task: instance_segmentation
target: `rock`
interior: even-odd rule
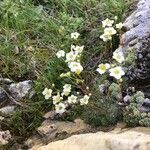
[[[6,92],[7,86],[11,84],[12,82],[13,84],[13,81],[7,78],[0,78],[0,103],[5,103],[5,102],[8,98]]]
[[[29,138],[25,143],[25,145],[29,148],[33,148],[34,146],[34,149],[40,148],[39,147],[44,145],[45,142],[44,142],[40,136],[34,135],[36,136],[32,136],[32,138]]]
[[[16,83],[15,84],[12,80],[5,78],[0,78],[0,102],[9,101],[10,101],[11,97],[12,98],[15,100],[20,100],[25,97],[31,98],[34,95],[34,91],[32,89],[32,81],[30,80],[20,82]]]
[[[2,102],[6,100],[8,98],[6,94],[2,88],[1,86],[0,88],[0,102]]]
[[[5,130],[7,131],[0,131],[0,145],[4,145],[7,144],[10,139],[11,139],[11,135],[9,130]]]
[[[150,108],[149,107],[145,107],[141,105],[143,104],[137,104],[137,108],[141,113],[146,112],[144,113],[149,113],[150,112]]]
[[[150,71],[150,14],[150,0],[139,0],[136,10],[128,17],[124,23],[124,27],[126,28],[126,32],[121,36],[120,45],[119,49],[123,51],[127,56],[128,53],[130,57],[132,56],[131,52],[134,52],[135,61],[135,64],[131,63],[134,62],[134,61],[130,61],[131,64],[126,67],[130,69],[127,74],[129,78],[128,82],[133,83],[133,85],[144,92],[145,92],[145,96],[150,97]]]
[[[106,88],[105,84],[101,84],[100,86],[99,84],[99,89],[101,93],[105,93],[104,92]]]
[[[11,114],[15,109],[17,104],[20,105],[22,104],[19,102],[17,102],[25,97],[31,98],[34,93],[34,91],[32,89],[32,82],[30,80],[17,83],[15,83],[11,80],[6,78],[0,78],[0,112],[7,115]]]
[[[36,130],[38,131],[40,135],[47,136],[52,135],[52,132],[54,137],[56,136],[57,136],[57,135],[62,133],[71,134],[79,132],[88,128],[88,127],[82,120],[78,119],[76,119],[75,122],[59,121],[49,121],[47,120],[42,123],[41,127],[40,127]]]
[[[128,44],[132,46],[133,45],[137,44],[138,40],[144,38],[148,36],[149,36],[150,30],[149,32],[150,25],[149,27],[150,23],[150,19],[149,15],[150,9],[150,0],[139,0],[139,2],[138,2],[136,10],[128,17],[124,23],[124,26],[127,30],[127,32],[123,35],[122,40],[121,39],[123,45],[128,45]]]
[[[37,148],[38,147],[30,149],[31,150],[149,150],[150,148],[150,128],[138,127],[140,128],[124,129],[120,131],[116,130],[109,132],[103,132],[91,133],[87,134],[75,135],[67,139],[49,143],[48,145]]]
[[[146,98],[142,104],[137,104],[137,107],[140,112],[142,112],[149,113],[150,111],[150,99]]]
[[[1,116],[0,117],[0,121],[3,121],[5,118]],[[1,127],[1,126],[0,125],[0,127]]]
[[[28,81],[18,82],[20,83],[14,83],[10,84],[9,88],[9,92],[10,92],[12,97],[19,100],[20,99],[21,99],[28,95],[30,91],[32,88],[32,83],[29,79]]]
[[[6,104],[7,106],[8,100],[9,99],[6,93],[7,88],[13,81],[9,79],[5,78],[0,78],[0,107],[4,107]]]
[[[150,107],[150,99],[148,98],[146,98],[143,103],[142,105],[148,107]]]
[[[13,81],[7,78],[0,78],[0,84],[6,84],[9,85],[7,84],[13,83]]]
[[[35,145],[43,145],[43,144],[53,140],[56,139],[61,139],[69,136],[70,135],[77,133],[80,133],[89,129],[90,127],[83,122],[82,120],[78,119],[77,118],[74,122],[60,121],[54,121],[48,120],[44,121],[40,127],[38,128],[37,129],[38,135],[36,136],[34,136],[27,140],[26,145],[29,145],[27,146],[31,147]]]
[[[54,111],[50,111],[44,115],[45,120],[46,119],[50,119],[53,120],[55,118],[56,114],[56,112]]]
[[[126,123],[120,122],[119,121],[116,125],[116,128],[113,130],[118,129],[123,129],[127,127]]]
[[[2,108],[1,107],[0,112],[6,115],[8,115],[12,113],[13,112],[14,112],[16,106],[7,106]]]
[[[123,98],[123,100],[125,103],[129,103],[131,98],[131,96],[127,95]]]

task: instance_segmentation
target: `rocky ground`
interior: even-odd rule
[[[150,23],[150,0],[140,0],[137,5],[136,10],[128,17],[124,23],[124,27],[125,33],[121,36],[121,40],[119,48],[123,50],[126,55],[130,55],[132,58],[132,53],[136,56],[135,61],[129,63],[132,67],[128,73],[129,81],[128,79],[129,84],[135,86],[139,90],[143,91],[147,99],[146,105],[140,105],[139,110],[143,112],[150,112],[150,82]],[[69,150],[92,150],[90,149],[99,150],[99,149],[106,150],[136,150],[150,150],[150,128],[140,128],[122,129],[118,127],[112,131],[107,133],[101,132],[86,134],[76,135],[64,140],[50,143],[48,145],[40,147],[38,150],[60,150],[64,149]],[[55,123],[53,127],[53,122],[49,123],[46,127],[42,128],[44,123],[42,125],[38,130],[41,134],[41,131],[45,133],[45,134],[50,133],[50,137],[56,135],[59,131],[66,133],[70,132],[69,126],[71,125],[71,133],[77,133],[85,130],[86,132],[90,128],[80,122],[70,123],[68,124],[63,122]],[[35,144],[32,150],[34,150],[42,144]],[[63,126],[68,127],[62,129]],[[135,65],[132,64],[135,63]],[[75,126],[75,131],[74,129]],[[45,130],[47,131],[42,131]]]
[[[150,150],[150,128],[136,128],[124,129],[124,125],[118,126],[113,130],[111,130],[115,127],[106,128],[112,131],[106,133],[104,132],[91,133],[87,134],[76,135],[64,140],[60,141],[52,142],[53,141],[63,139],[72,135],[91,131],[95,132],[89,125],[85,124],[82,120],[78,119],[73,122],[69,122],[57,121],[53,118],[55,114],[54,112],[50,112],[44,116],[45,120],[37,130],[36,134],[27,140],[25,144],[32,150],[64,150],[62,149],[69,150],[108,150]],[[139,0],[135,11],[128,17],[124,23],[124,33],[121,37],[120,47],[118,48],[123,50],[125,54],[132,57],[132,52],[136,57],[136,61],[128,62],[131,67],[128,73],[129,81],[128,79],[129,85],[134,86],[138,90],[143,91],[147,99],[144,103],[140,104],[139,111],[144,112],[150,112],[150,14],[150,0]],[[26,97],[31,98],[34,93],[32,89],[32,81],[26,81],[15,83],[11,80],[2,78],[0,78],[0,113],[5,115],[9,115],[14,112],[17,105],[22,106],[24,105],[21,100]],[[96,129],[99,130],[107,130],[105,129]],[[1,133],[6,134],[3,130]],[[0,118],[1,120],[5,118]]]
[[[53,142],[48,144],[48,145],[37,148],[37,147],[32,148],[31,150],[64,150],[62,149],[69,150],[93,150],[91,149],[98,150],[149,150],[150,148],[150,128],[141,128],[143,127],[139,128],[125,129],[117,128],[110,132],[103,132],[91,133],[87,134],[75,135],[71,137],[64,140]]]

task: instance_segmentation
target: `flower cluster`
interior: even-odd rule
[[[101,75],[108,71],[110,76],[111,76],[117,79],[117,80],[122,78],[121,77],[125,75],[125,73],[123,69],[120,64],[122,64],[125,60],[124,55],[122,51],[117,49],[113,54],[112,58],[118,63],[119,63],[119,65],[117,64],[113,64],[111,65],[107,63],[103,64],[104,63],[100,64],[99,65],[97,69],[97,72],[101,74]],[[112,36],[116,34],[117,34],[117,30],[121,30],[123,26],[123,24],[121,23],[115,24],[115,20],[117,20],[117,17],[115,17],[114,20],[112,20],[108,19],[108,18],[103,21],[102,22],[102,26],[104,29],[104,34],[100,36],[101,40],[102,38],[104,42],[111,40],[112,40]],[[116,27],[113,27],[114,26]]]
[[[53,106],[54,104],[55,106],[56,113],[62,114],[67,110],[68,106],[78,104],[83,105],[87,105],[90,97],[90,94],[84,93],[84,95],[82,96],[79,91],[75,92],[73,91],[73,87],[71,84],[67,84],[67,82],[62,88],[64,89],[60,90],[60,89],[55,92],[55,90],[46,88],[44,90],[42,93],[45,97],[45,99],[49,99],[51,98],[53,102]],[[83,70],[83,68],[81,64],[80,63],[80,59],[84,46],[75,45],[71,45],[71,49],[70,52],[66,53],[65,51],[61,50],[56,53],[57,58],[63,58],[65,62],[66,62],[68,66],[69,72],[60,74],[61,79],[62,78],[64,77],[71,78],[71,76],[75,77],[75,81],[76,81],[77,84],[82,81],[84,81],[80,78],[81,79],[76,78],[77,77],[80,75]],[[73,40],[77,40],[80,35],[78,32],[73,32],[75,33],[71,33],[71,37]],[[89,90],[88,86],[86,89]],[[77,86],[76,88],[78,88]]]
[[[125,75],[125,73],[123,69],[120,65],[115,66],[115,65],[111,65],[107,63],[105,64],[100,64],[97,69],[97,72],[101,74],[101,75],[103,74],[108,70],[110,74],[109,75],[116,78],[117,80],[120,79],[121,79],[121,77]],[[125,59],[124,56],[123,52],[118,50],[118,48],[113,54],[113,59],[115,59],[119,64],[120,62],[120,64],[124,62]],[[112,66],[112,68],[110,67]]]
[[[121,30],[121,29],[123,26],[123,24],[121,23],[116,24],[115,27],[115,29],[113,26],[115,22],[114,20],[111,20],[107,18],[106,20],[102,21],[102,27],[106,29],[104,29],[104,34],[101,35],[100,38],[103,39],[104,42],[112,40],[112,36],[116,34],[117,32],[117,30]]]
[[[84,95],[82,98],[78,97],[78,94],[80,93],[76,92],[76,94],[72,94],[72,88],[70,84],[65,84],[63,87],[63,91],[61,93],[59,92],[58,91],[56,95],[52,95],[52,91],[54,90],[46,88],[45,88],[42,94],[45,96],[45,99],[49,99],[52,98],[53,102],[53,103],[55,106],[56,113],[57,113],[61,114],[65,112],[67,107],[72,104],[76,104],[80,103],[80,105],[87,105],[90,97],[90,93],[89,95]]]
[[[65,57],[65,62],[68,63],[68,66],[71,72],[75,73],[79,75],[83,70],[83,68],[81,64],[80,65],[80,60],[81,54],[84,48],[84,46],[72,45],[71,46],[71,51],[67,53],[66,53],[62,50],[58,51],[56,55],[58,58]],[[71,33],[71,38],[76,39],[78,38],[80,34],[76,32],[75,33]]]

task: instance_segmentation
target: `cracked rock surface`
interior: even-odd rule
[[[134,51],[134,57],[136,55],[135,64],[130,64],[128,74],[128,83],[136,87],[136,90],[140,90],[144,92],[146,98],[143,104],[138,107],[143,110],[149,112],[149,108],[150,88],[150,0],[139,0],[136,8],[134,12],[125,20],[124,25],[125,32],[121,37],[119,49],[120,49],[126,54]],[[86,134],[75,135],[67,139],[49,143],[49,144],[44,146],[32,148],[32,150],[36,149],[37,150],[94,150],[150,150],[150,128],[144,128],[140,127],[142,128],[120,129],[105,133],[106,132],[101,132]],[[143,106],[146,104],[146,108],[148,107],[148,110]]]
[[[142,128],[123,129],[120,129],[118,128],[110,132],[103,132],[91,133],[87,134],[75,135],[67,139],[49,143],[48,145],[33,149],[30,150],[149,150],[150,148],[150,128],[144,128],[140,127]]]
[[[130,70],[128,72],[129,82],[133,83],[138,89],[144,92],[146,97],[150,97],[150,0],[139,0],[136,10],[128,17],[124,23],[124,27],[126,31],[121,37],[121,41],[119,49],[122,49],[125,54],[128,53],[130,53],[130,51],[134,51],[136,56],[136,63],[134,66],[130,66]]]
[[[81,120],[80,119],[76,119],[74,122],[56,121],[55,121],[48,119],[42,123],[40,127],[37,128],[37,130],[38,134],[33,136],[25,142],[28,147],[34,147],[35,149],[41,145],[45,145],[45,143],[49,143],[49,142],[57,139],[63,139],[69,136],[70,135],[83,132],[91,128]]]
[[[32,81],[29,80],[16,83],[15,84],[12,80],[5,78],[0,78],[0,112],[5,114],[9,114],[13,112],[15,109],[15,107],[19,101],[20,101],[24,98],[31,98],[34,93],[32,90]]]

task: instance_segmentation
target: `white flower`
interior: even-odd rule
[[[64,57],[65,56],[65,52],[62,50],[61,50],[57,52],[56,55],[58,58]]]
[[[110,72],[110,76],[112,76],[116,78],[117,79],[121,79],[122,76],[126,74],[125,73],[122,68],[123,67],[118,66],[109,70]]]
[[[123,23],[118,23],[120,24],[116,24],[116,28],[118,29],[122,29],[123,25]]]
[[[66,54],[66,62],[70,62],[75,60],[77,56],[73,51],[70,51],[70,52]]]
[[[60,100],[64,99],[60,96],[59,92],[57,95],[52,97],[53,99],[53,104],[56,104],[60,102]]]
[[[71,90],[71,84],[65,84],[63,87],[63,89],[67,90]]]
[[[77,32],[73,32],[75,33],[71,33],[71,38],[73,39],[77,39],[78,38],[80,34]]]
[[[121,63],[125,60],[123,52],[119,51],[121,52],[115,52],[113,53],[113,57],[117,62]]]
[[[68,97],[68,103],[72,104],[70,103],[76,103],[77,101],[77,97],[73,95],[72,95]]]
[[[45,88],[43,92],[42,93],[45,97],[45,99],[49,99],[51,97],[52,93],[52,89]]]
[[[104,35],[111,35],[111,36],[117,33],[117,31],[112,27],[108,27],[104,29]]]
[[[97,70],[100,74],[104,74],[107,70],[108,68],[109,70],[110,66],[107,62],[106,64],[101,64],[99,65]]]
[[[69,65],[69,69],[70,67],[71,72],[75,72],[76,74],[80,74],[82,72],[83,68],[79,62],[71,62]]]
[[[81,99],[80,100],[80,105],[87,105],[89,101],[89,98],[91,98],[87,95],[86,95]]]
[[[65,104],[61,103],[60,103],[56,105],[55,106],[56,113],[62,114],[66,111],[66,107]]]
[[[75,46],[74,49],[76,54],[81,54],[84,48],[84,46]]]
[[[63,90],[62,97],[63,95],[68,96],[70,94],[71,90],[71,85],[70,84],[66,84],[63,86]]]
[[[114,24],[114,20],[111,20],[107,18],[106,20],[102,21],[102,25],[103,27],[110,26],[108,27],[112,26],[113,22]]]
[[[76,46],[75,45],[71,45],[71,51],[73,51]]]
[[[111,40],[112,40],[112,37],[113,36],[104,34],[100,36],[101,40],[102,38],[104,42]]]

